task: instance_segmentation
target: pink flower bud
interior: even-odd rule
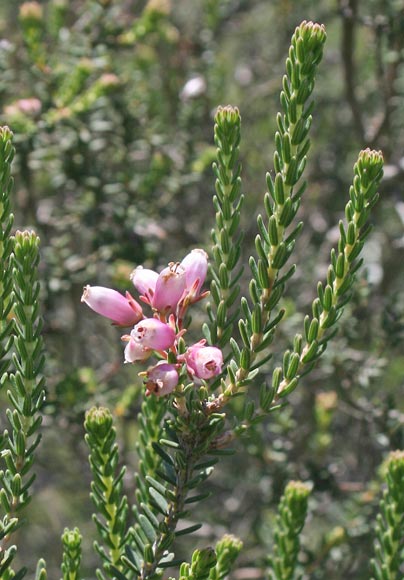
[[[201,379],[210,379],[220,374],[222,370],[223,360],[223,356],[221,351],[219,348],[210,346],[204,346],[206,340],[201,340],[201,341],[189,347],[183,357],[186,363],[189,374]]]
[[[157,396],[164,396],[173,392],[178,383],[179,377],[175,365],[166,363],[167,362],[162,361],[155,366],[148,369],[145,374],[147,379],[146,384],[147,394],[153,393]]]
[[[152,305],[158,312],[166,314],[175,311],[176,307],[184,292],[186,287],[186,277],[184,268],[177,263],[171,263],[168,267],[163,270],[158,277],[156,284],[155,291],[152,301]]]
[[[130,278],[139,294],[147,297],[150,302],[154,294],[157,280],[159,276],[158,273],[152,270],[143,268],[142,266],[139,266],[133,270],[130,276]]]
[[[189,292],[193,292],[194,296],[198,295],[207,275],[208,265],[208,254],[202,249],[194,249],[182,260],[181,265],[185,269],[186,275],[186,290]]]
[[[165,323],[155,318],[149,318],[143,320],[136,325],[131,332],[132,339],[143,347],[154,350],[165,350],[173,346],[176,338],[173,328]]]
[[[121,338],[124,340],[128,340],[127,345],[125,348],[124,355],[125,363],[133,363],[137,361],[144,361],[151,356],[152,350],[144,348],[141,344],[138,343],[130,336],[127,335]]]
[[[125,297],[115,290],[103,287],[93,286],[87,285],[84,289],[81,301],[86,303],[92,310],[105,317],[110,319],[116,324],[122,326],[132,326],[141,320],[143,316],[142,308],[132,297],[128,292]]]

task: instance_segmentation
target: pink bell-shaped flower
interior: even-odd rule
[[[141,344],[137,343],[131,336],[127,335],[122,337],[122,340],[127,341],[124,353],[124,359],[125,363],[132,363],[140,361],[144,361],[148,359],[152,354],[152,350],[144,348]]]
[[[176,339],[176,334],[172,327],[165,323],[155,318],[149,318],[143,320],[136,325],[131,332],[130,336],[134,339],[133,340],[144,348],[154,350],[165,350],[173,346]]]
[[[202,249],[194,249],[182,260],[181,265],[185,270],[186,274],[186,290],[194,296],[198,296],[207,274],[208,266],[208,254]]]
[[[116,325],[123,326],[131,326],[137,323],[143,318],[143,314],[141,306],[133,298],[128,292],[124,296],[115,290],[103,287],[86,285],[84,289],[81,301],[85,303],[94,311],[103,316],[112,320]]]
[[[178,373],[175,365],[167,363],[163,361],[153,367],[149,368],[144,374],[146,378],[146,394],[148,395],[152,393],[159,397],[167,395],[174,391],[178,383],[179,379]]]
[[[133,270],[130,276],[131,280],[139,294],[146,297],[150,303],[154,294],[157,281],[158,277],[159,277],[158,273],[152,270],[141,267],[143,266],[139,266]]]
[[[160,313],[167,314],[175,311],[178,303],[184,293],[186,286],[186,275],[185,270],[179,263],[170,263],[168,267],[162,270],[158,277],[152,302],[152,307]]]
[[[220,374],[222,370],[223,362],[223,356],[221,351],[219,348],[210,346],[205,346],[206,340],[202,340],[197,343],[189,347],[186,352],[181,358],[186,361],[187,370],[190,375],[202,379],[210,379]]]

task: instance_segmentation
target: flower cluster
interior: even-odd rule
[[[161,360],[156,364],[140,374],[145,380],[146,394],[153,393],[158,396],[167,395],[175,390],[180,381],[181,370],[185,368],[188,375],[193,379],[208,380],[221,373],[223,364],[223,355],[219,348],[207,345],[204,339],[188,347],[183,354],[178,353],[178,340],[187,331],[183,326],[186,311],[190,305],[204,298],[209,293],[200,291],[207,275],[208,264],[206,251],[199,249],[194,249],[179,263],[171,263],[159,273],[139,266],[132,273],[130,278],[139,295],[139,302],[128,292],[124,295],[112,289],[87,285],[84,289],[82,299],[92,310],[112,320],[115,325],[123,327],[134,326],[129,334],[125,334],[121,339],[126,342],[124,357],[126,363],[143,362],[155,353]],[[145,316],[141,302],[152,310],[152,317]]]

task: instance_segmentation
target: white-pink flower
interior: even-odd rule
[[[161,314],[165,315],[176,312],[184,314],[187,307],[205,295],[199,293],[206,277],[208,268],[208,257],[205,251],[201,249],[194,249],[179,263],[172,262],[159,273],[139,266],[132,271],[131,280],[141,296],[154,310]]]
[[[146,378],[146,394],[154,394],[157,396],[164,396],[173,392],[177,385],[179,380],[178,372],[175,365],[161,361],[156,365],[148,369],[144,374]]]
[[[148,359],[152,354],[152,350],[145,348],[140,344],[134,340],[131,336],[127,335],[122,337],[122,340],[127,341],[124,353],[124,357],[125,363],[132,363],[140,361],[144,361]]]
[[[181,265],[185,270],[186,278],[186,289],[188,293],[194,297],[198,296],[207,274],[208,266],[208,254],[202,249],[194,249],[182,260]]]
[[[140,321],[143,317],[142,308],[127,291],[126,297],[112,289],[103,287],[86,285],[84,288],[81,301],[87,304],[92,310],[105,317],[110,319],[116,324],[120,326],[131,326]]]
[[[131,280],[139,294],[146,297],[150,303],[152,299],[155,291],[155,289],[157,280],[159,276],[158,273],[152,270],[141,267],[143,266],[139,266],[133,270],[130,276]]]
[[[176,334],[172,327],[165,323],[155,318],[147,318],[136,324],[130,334],[134,341],[139,344],[144,348],[155,350],[165,350],[173,346],[176,339]]]
[[[205,380],[213,378],[221,373],[223,364],[223,356],[221,351],[219,348],[210,346],[205,346],[206,341],[204,339],[189,347],[186,352],[186,353],[180,357],[185,361],[188,373],[192,376]]]
[[[186,273],[184,268],[178,263],[170,263],[169,266],[162,270],[157,279],[154,294],[152,301],[152,307],[161,313],[166,314],[175,312],[177,305],[185,290],[186,286]]]

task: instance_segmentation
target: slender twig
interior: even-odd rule
[[[353,123],[358,137],[362,143],[365,141],[365,130],[362,115],[361,106],[357,97],[355,80],[357,77],[354,57],[356,36],[357,16],[359,0],[340,0],[340,11],[342,18],[341,53],[344,70],[345,86],[345,92],[347,100],[352,112]]]

